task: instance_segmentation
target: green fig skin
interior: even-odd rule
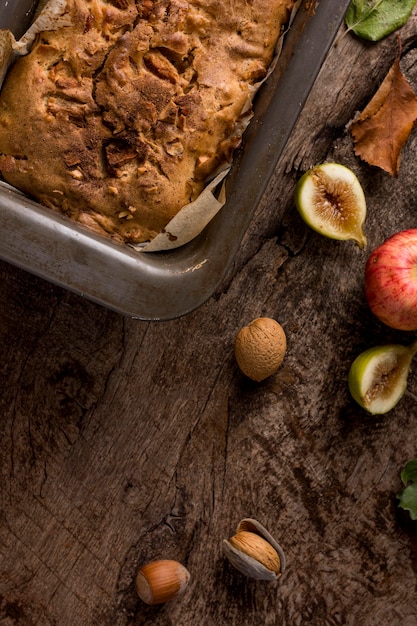
[[[412,360],[416,350],[415,346],[408,347],[397,344],[391,344],[369,348],[362,353],[353,361],[348,374],[348,386],[353,399],[370,414],[379,415],[387,413],[397,404],[404,394],[407,388],[407,382]]]
[[[366,246],[366,237],[363,231],[363,226],[366,216],[366,199],[361,185],[355,174],[348,168],[338,163],[328,162],[315,166],[303,174],[295,186],[294,195],[295,205],[300,215],[306,224],[315,231],[329,238],[343,241],[352,240],[362,249]]]

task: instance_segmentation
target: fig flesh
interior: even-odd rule
[[[348,384],[350,392],[355,401],[369,413],[375,415],[384,414],[391,410],[399,401],[406,391],[408,376],[411,366],[412,359],[417,351],[417,342],[409,347],[398,344],[391,344],[369,348],[360,354],[352,363],[348,376]]]
[[[363,226],[366,216],[366,199],[361,185],[355,174],[348,168],[340,164],[328,162],[313,167],[302,176],[296,186],[294,196],[296,206],[303,220],[315,231],[330,238],[340,240],[353,240],[361,248],[366,247],[366,238],[363,230]]]

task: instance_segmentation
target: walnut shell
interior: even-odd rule
[[[286,352],[287,343],[285,333],[281,325],[273,319],[265,317],[261,317],[255,319],[240,330],[236,338],[234,347],[236,360],[241,371],[248,377],[256,382],[260,382],[277,371],[283,360]]]

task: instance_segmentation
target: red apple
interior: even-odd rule
[[[417,330],[417,229],[409,229],[397,233],[390,237],[371,253],[367,261],[365,271],[365,295],[370,308],[376,317],[390,327],[400,330]]]

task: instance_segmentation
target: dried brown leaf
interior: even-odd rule
[[[402,148],[406,142],[417,119],[417,97],[400,68],[400,55],[399,55],[377,92],[361,114],[351,125],[351,132],[353,136],[356,155],[371,165],[377,166],[393,176],[398,176]]]

